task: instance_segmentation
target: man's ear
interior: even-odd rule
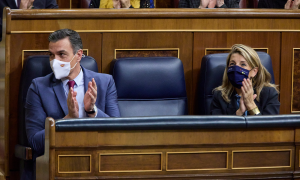
[[[78,55],[77,62],[80,62],[82,58],[83,52],[83,50],[81,49],[79,50],[78,50],[76,54]]]
[[[249,74],[249,78],[254,78],[258,72],[259,68],[257,67],[256,67],[252,69]]]

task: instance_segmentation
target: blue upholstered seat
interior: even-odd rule
[[[184,72],[182,63],[180,59],[173,57],[148,57],[146,58],[121,58],[112,62],[111,71],[116,85],[120,112],[122,117],[137,116],[151,116],[174,115],[187,115],[187,101]]]

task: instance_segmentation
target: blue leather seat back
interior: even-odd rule
[[[148,57],[146,58],[121,58],[112,62],[111,72],[114,78],[116,85],[120,112],[122,117],[135,116],[148,116],[171,115],[183,115],[187,114],[187,102],[185,82],[184,72],[182,63],[180,59],[173,57]]]
[[[220,53],[218,54],[213,54],[207,55],[202,58],[201,70],[200,71],[200,76],[198,84],[198,95],[197,93],[198,99],[199,109],[197,113],[197,114],[204,115],[209,115],[210,111],[210,105],[212,100],[213,92],[212,94],[213,89],[221,85],[222,84],[223,76],[226,64],[226,60],[228,55],[228,53]],[[257,52],[259,56],[263,66],[268,70],[272,77],[271,83],[274,83],[274,76],[271,57],[266,53],[264,52]]]
[[[22,73],[20,80],[18,107],[18,141],[19,145],[29,147],[29,146],[26,133],[25,124],[25,106],[27,93],[28,89],[31,84],[32,80],[35,78],[44,76],[52,72],[49,61],[49,56],[47,55],[39,55],[35,56],[32,56],[28,57],[24,63]],[[81,64],[82,66],[93,71],[98,72],[98,69],[96,61],[91,57],[87,56],[83,58],[82,57]],[[23,161],[21,160],[21,164],[20,168],[22,173],[23,166],[31,166],[32,165],[26,164],[31,162],[25,162],[25,165]],[[15,149],[15,151],[23,151],[23,150],[20,146],[21,150]],[[25,153],[24,151],[24,155],[25,157]]]

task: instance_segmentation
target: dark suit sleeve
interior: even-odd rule
[[[213,98],[210,108],[210,114],[213,115],[223,115],[222,111],[222,107],[220,101],[221,99],[219,98],[222,98],[220,94],[222,93],[219,91],[214,91],[213,94]]]
[[[114,81],[112,77],[113,76],[109,76],[110,79],[109,82],[107,89],[106,97],[105,108],[105,112],[101,111],[98,107],[97,116],[98,118],[103,117],[120,117],[120,115],[117,98],[117,93]]]
[[[265,0],[259,0],[258,4],[258,8],[268,8],[266,5],[266,4]]]
[[[267,96],[268,98],[265,106],[261,113],[263,115],[274,115],[279,114],[280,104],[280,102],[278,100],[278,94],[276,90],[272,87],[269,87],[267,93],[264,93],[263,96]],[[265,97],[260,97],[263,98]]]
[[[227,0],[223,1],[226,2],[219,8],[239,8],[239,4],[240,0]]]
[[[46,7],[44,8],[49,9],[57,9],[58,7],[56,0],[47,0],[46,3]]]
[[[31,85],[28,90],[25,107],[25,118],[26,132],[28,140],[30,146],[33,150],[35,155],[39,156],[44,154],[44,150],[45,124],[46,114],[42,106],[42,105],[37,85],[35,81],[36,80],[33,80]]]
[[[191,8],[190,4],[189,4],[188,0],[180,0],[179,3],[178,7],[181,8]]]

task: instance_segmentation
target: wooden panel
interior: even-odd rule
[[[161,164],[162,155],[161,153],[157,153],[153,154],[152,153],[146,154],[133,153],[131,154],[99,154],[99,163],[100,165],[99,172],[134,172],[138,171],[142,172],[153,171],[161,171],[162,169],[162,162]]]
[[[287,114],[291,113],[291,109],[292,97],[291,98],[292,90],[292,84],[293,56],[294,56],[293,51],[294,48],[300,48],[300,41],[297,40],[300,38],[300,33],[290,33],[284,32],[282,33],[281,54],[281,80],[280,87],[281,91],[280,93],[281,113]]]
[[[109,73],[110,62],[114,59],[114,49],[144,49],[163,48],[161,49],[168,48],[179,48],[180,54],[180,58],[183,64],[186,82],[186,87],[187,91],[188,101],[191,102],[191,98],[193,97],[191,93],[192,83],[192,49],[193,33],[105,33],[103,36],[103,44],[106,44],[103,46],[102,63],[102,72]],[[189,103],[190,110],[193,106]]]
[[[182,153],[167,153],[167,171],[175,171],[196,170],[210,170],[223,169],[227,169],[227,164],[228,160],[227,157],[227,152],[186,152]]]
[[[298,144],[295,149],[295,171],[296,171],[298,172],[294,174],[297,174],[299,178],[300,176],[300,147]]]
[[[59,155],[58,158],[58,163],[57,165],[58,169],[58,173],[90,173],[91,171],[91,155]]]
[[[0,104],[0,108],[4,108],[5,102],[4,103],[5,95],[5,83],[4,79],[0,79],[0,100],[1,98]],[[4,119],[4,116],[3,117]]]
[[[267,32],[269,33],[263,32],[208,32],[206,33],[195,33],[194,36],[193,66],[193,81],[192,96],[191,100],[194,108],[194,112],[196,115],[200,104],[193,100],[198,98],[194,96],[197,95],[197,83],[199,79],[200,70],[201,66],[202,58],[205,54],[205,48],[231,48],[235,44],[239,43],[247,45],[254,48],[268,48],[268,52],[272,59],[273,68],[275,79],[276,84],[281,84],[280,77],[280,32]],[[282,109],[280,112],[283,113]]]
[[[102,51],[102,33],[79,33],[80,36],[82,40],[83,45],[83,49],[88,49],[88,50],[87,54],[95,59],[97,63],[98,67],[98,71],[101,72],[102,65],[102,57],[101,59]]]
[[[156,0],[156,8],[172,8],[173,6],[173,0]]]
[[[44,55],[49,55],[48,49],[46,50],[23,50],[22,61],[22,65],[24,64],[24,60],[26,60],[29,56]],[[88,56],[88,51],[87,49],[83,49],[83,54],[87,56]]]
[[[293,55],[293,66],[292,87],[292,112],[299,113],[300,113],[300,48],[298,49],[294,49]]]
[[[116,59],[120,58],[131,57],[178,57],[179,59],[179,49],[175,50],[177,49],[147,49],[132,49],[124,50],[116,49],[115,52],[115,57]]]
[[[70,0],[71,2],[71,8],[73,9],[80,8],[81,4],[81,1],[80,3],[81,0]]]
[[[70,7],[70,1],[73,1],[71,0],[57,0],[57,3],[60,9],[69,9]],[[78,1],[80,0],[76,0],[74,1]]]
[[[210,26],[212,25],[221,30],[222,25],[214,22],[212,18],[223,20],[227,18],[233,20],[237,27],[233,26],[230,29],[237,29],[244,25],[244,28],[257,29],[260,27],[269,27],[275,29],[279,26],[285,29],[292,29],[296,27],[300,27],[300,25],[296,24],[299,20],[299,13],[296,11],[290,11],[275,9],[249,9],[246,11],[243,9],[226,9],[222,8],[201,10],[195,8],[157,9],[103,9],[100,10],[96,8],[94,9],[82,9],[79,14],[77,9],[73,9],[68,11],[62,10],[54,10],[48,9],[27,11],[25,10],[20,11],[18,10],[10,10],[11,12],[12,20],[25,19],[76,19],[80,18],[87,19],[91,18],[102,19],[112,19],[116,18],[127,19],[136,19],[143,18],[151,20],[158,18],[165,19],[182,19],[187,22],[185,25],[189,23],[189,20],[194,21],[201,19],[206,19]],[[190,27],[186,27],[187,30],[191,27],[198,27],[194,24],[189,24]],[[258,24],[261,22],[265,22],[265,24]],[[289,22],[288,25],[282,22]],[[136,21],[131,23],[136,24]],[[253,23],[248,23],[250,21]],[[261,30],[266,30],[265,28]],[[204,24],[203,27],[207,24]],[[35,13],[40,12],[42,13]]]
[[[214,48],[216,49],[212,48],[209,48],[205,49],[205,55],[220,53],[229,53],[231,49],[232,48]],[[263,52],[268,53],[268,49],[266,48],[267,49],[261,48],[262,49],[254,48],[254,47],[252,48],[258,52]]]
[[[4,82],[5,74],[5,61],[0,60],[0,80],[3,80]],[[3,48],[0,50],[4,50],[4,48]]]
[[[64,147],[68,146],[71,147],[93,147],[97,146],[98,140],[95,138],[88,138],[91,137],[96,137],[98,133],[96,132],[57,132],[56,135],[55,139],[55,143],[57,147],[63,146]]]
[[[267,130],[269,131],[261,130],[214,130],[216,131],[201,130],[195,131],[197,130],[186,130],[181,132],[171,131],[128,131],[125,133],[122,131],[112,131],[100,132],[98,136],[98,143],[104,146],[141,146],[164,145],[184,145],[207,144],[212,144],[216,145],[221,144],[238,144],[261,143],[274,143],[287,142],[294,143],[294,130]],[[76,143],[76,139],[72,139],[73,143]]]
[[[237,151],[233,152],[233,169],[243,169],[258,168],[256,169],[263,168],[274,168],[291,167],[292,159],[291,161],[292,150],[281,150],[275,151],[277,150],[271,151],[267,151],[269,150],[263,151],[257,151],[253,150],[251,151]]]

